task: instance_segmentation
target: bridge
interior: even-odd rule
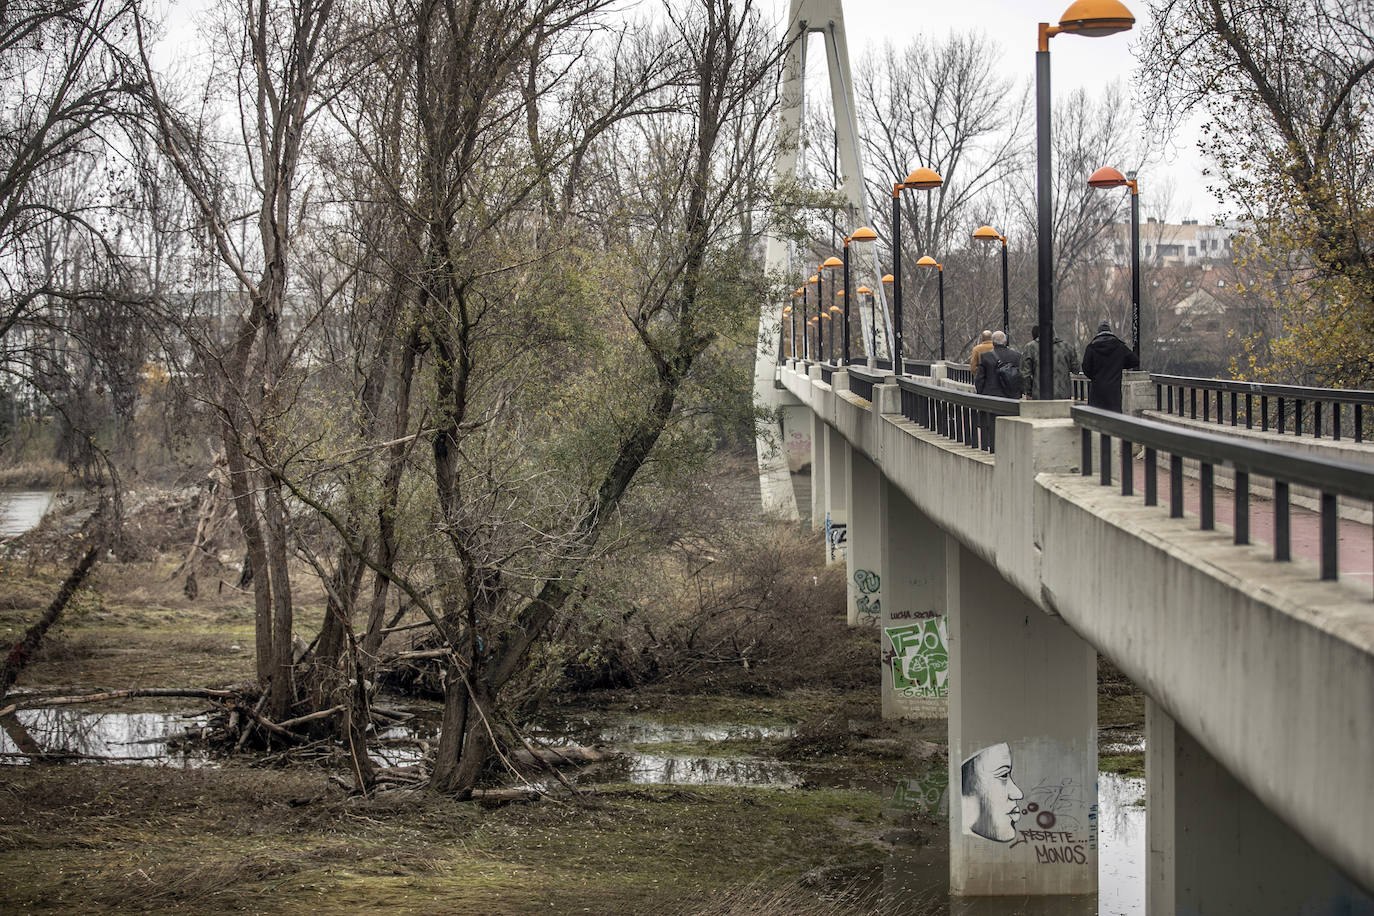
[[[965,896],[1091,894],[1097,890],[1097,654],[1106,656],[1147,694],[1148,913],[1374,913],[1374,688],[1374,545],[1368,512],[1374,496],[1374,452],[1352,438],[1351,414],[1371,393],[1354,393],[1343,417],[1335,394],[1324,438],[1309,435],[1323,408],[1289,396],[1280,438],[1273,413],[1284,391],[1127,373],[1124,415],[1059,401],[1020,401],[970,394],[937,364],[902,377],[868,367],[783,359],[775,375],[792,466],[811,464],[812,525],[825,528],[829,560],[846,565],[850,622],[881,631],[885,716],[948,716],[952,894]],[[1294,406],[1309,422],[1304,451],[1291,444]],[[1197,416],[1199,391],[1209,416]]]

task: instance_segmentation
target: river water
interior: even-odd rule
[[[51,504],[53,497],[52,491],[37,490],[35,491],[0,491],[0,539],[7,538],[22,534],[37,525]]]
[[[536,738],[548,746],[570,745],[603,746],[620,751],[613,759],[581,769],[574,778],[582,786],[621,783],[797,788],[816,779],[833,781],[835,775],[821,776],[806,764],[779,760],[764,753],[733,752],[731,742],[767,747],[767,742],[793,737],[793,725],[710,724],[668,724],[641,717],[566,722]],[[19,746],[30,738],[45,749],[114,762],[192,767],[214,764],[203,754],[178,748],[168,739],[200,729],[207,721],[202,714],[98,713],[67,708],[21,710],[16,714],[24,732],[17,736],[13,717],[0,718],[0,762],[25,763]],[[947,900],[948,848],[903,827],[913,811],[938,816],[948,811],[947,778],[939,766],[882,789],[890,853],[881,874],[861,876],[882,889],[883,911],[891,916],[930,911],[931,901]],[[1096,913],[1100,916],[1137,916],[1145,913],[1145,781],[1102,773],[1098,780],[1099,818],[1099,898],[1061,899],[1046,913]],[[423,715],[411,722],[378,735],[377,761],[387,766],[418,761],[420,743],[434,744],[437,723]],[[950,913],[998,916],[1026,913],[1025,902],[986,900],[952,901]]]

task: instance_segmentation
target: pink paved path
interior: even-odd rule
[[[1367,524],[1342,518],[1338,521],[1338,568],[1341,579],[1352,582],[1374,583],[1374,528]],[[1295,559],[1300,558],[1320,564],[1320,516],[1318,512],[1290,504],[1291,553]],[[1252,490],[1256,482],[1268,483],[1262,478],[1253,477],[1249,509],[1251,542],[1272,546],[1274,527],[1273,500],[1257,496]],[[1214,487],[1214,518],[1218,527],[1231,531],[1234,519],[1234,495],[1231,490]],[[1200,525],[1201,483],[1196,477],[1184,476],[1184,497],[1185,519],[1196,526]],[[1159,512],[1167,514],[1169,510],[1170,490],[1168,456],[1161,452],[1156,464]],[[1143,504],[1145,475],[1143,459],[1134,461],[1134,498]],[[1120,494],[1121,485],[1119,458],[1114,456],[1112,472],[1114,490]],[[1099,475],[1098,456],[1095,450],[1093,478]]]

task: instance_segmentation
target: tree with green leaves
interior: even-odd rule
[[[1367,4],[1342,4],[1318,0],[1167,0],[1153,4],[1153,25],[1145,43],[1142,74],[1146,110],[1154,113],[1156,127],[1164,129],[1195,111],[1206,117],[1200,146],[1216,165],[1214,192],[1251,224],[1238,257],[1282,318],[1281,334],[1270,341],[1254,340],[1237,369],[1242,375],[1329,386],[1358,387],[1374,383],[1374,358],[1368,343],[1374,333],[1374,255],[1371,248],[1374,206],[1374,134],[1369,125],[1369,106],[1374,100],[1374,19]]]

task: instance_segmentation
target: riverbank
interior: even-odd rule
[[[541,910],[605,913],[840,913],[929,914],[947,910],[947,787],[943,722],[895,723],[881,720],[877,633],[846,628],[838,607],[805,624],[801,653],[721,667],[636,688],[564,692],[534,727],[542,739],[601,746],[613,760],[569,774],[580,790],[499,805],[460,803],[419,791],[392,790],[367,798],[348,795],[324,765],[276,757],[190,758],[191,767],[67,763],[0,767],[0,893],[0,909],[40,912],[363,912],[526,913]],[[223,581],[187,596],[171,550],[149,560],[103,563],[20,681],[23,689],[48,695],[134,687],[217,687],[253,678],[251,595]],[[64,570],[59,554],[25,549],[0,564],[0,633],[12,639],[50,599]],[[1105,766],[1135,773],[1142,756],[1130,746],[1143,722],[1139,692],[1104,664],[1098,682]],[[128,712],[200,712],[192,700],[143,699],[76,707],[45,734],[73,736]],[[315,632],[324,596],[302,589],[296,596],[300,632]],[[432,718],[433,706],[412,698],[388,698],[413,710],[417,729]],[[521,776],[495,773],[493,783],[543,782],[549,777],[520,765]],[[129,756],[153,752],[140,732]],[[431,737],[402,733],[396,746]],[[1127,783],[1121,806],[1135,801]]]

